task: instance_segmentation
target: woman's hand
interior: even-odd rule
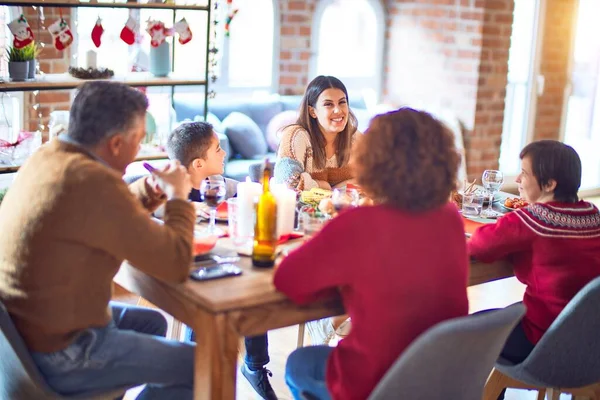
[[[327,182],[318,180],[316,181],[319,187],[319,188],[328,190],[332,190],[332,189],[331,185]]]

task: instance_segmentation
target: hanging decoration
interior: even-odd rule
[[[101,18],[98,16],[97,20],[93,29],[92,28],[91,37],[93,42],[96,47],[99,48],[101,44],[101,37],[104,31]]]
[[[230,11],[229,11],[225,21],[225,28],[224,26],[225,32],[225,36],[229,37],[230,35],[230,25],[233,19],[238,12],[239,11],[237,8],[233,9],[230,8]],[[228,1],[229,5],[230,4],[232,2]]]
[[[163,22],[155,20],[148,20],[147,23],[146,32],[150,35],[151,39],[151,46],[156,47],[160,46],[165,40],[170,33],[165,26]]]
[[[69,47],[73,41],[73,35],[67,23],[62,16],[62,9],[60,12],[60,19],[56,21],[48,27],[48,30],[52,36],[54,44],[54,46],[57,50],[62,51]]]
[[[211,33],[209,40],[208,65],[208,74],[210,78],[210,83],[215,83],[218,78],[217,72],[218,62],[218,56],[219,50],[217,46],[218,40],[218,29],[219,23],[218,16],[219,6],[219,2],[216,0],[213,3],[213,11],[211,14],[213,17]],[[216,92],[211,89],[208,94],[208,98],[212,98],[216,97]]]
[[[191,40],[193,35],[185,18],[182,18],[181,20],[174,24],[173,29],[174,31],[178,33],[179,37],[178,42],[183,45],[187,43]]]
[[[127,44],[130,45],[134,44],[135,40],[136,33],[138,30],[138,24],[136,20],[130,15],[125,25],[120,34],[120,38]]]
[[[33,103],[32,108],[32,115],[37,116],[38,127],[38,131],[43,135],[46,127],[43,123],[43,115],[40,109],[39,98],[38,100],[39,93],[39,89],[32,92],[32,98],[29,102]],[[37,22],[36,33],[38,38],[42,39],[41,31],[47,29],[44,25],[45,21],[45,16],[44,12],[43,7],[39,7],[33,6],[34,10],[37,10],[38,15]],[[40,75],[39,76],[43,79],[45,72],[41,70],[39,63],[36,63],[36,76]],[[47,44],[40,40],[36,43],[38,44],[42,53]],[[35,119],[32,116],[31,120]]]
[[[14,37],[13,42],[13,47],[20,49],[28,45],[33,42],[34,36],[32,31],[24,15],[21,13],[20,17],[14,20],[8,24],[10,30]]]

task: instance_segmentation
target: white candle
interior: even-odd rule
[[[277,232],[279,237],[291,234],[294,228],[294,222],[296,202],[296,192],[290,189],[289,190],[285,184],[272,184],[272,190],[277,202]]]
[[[258,183],[252,182],[247,177],[246,182],[239,182],[237,186],[238,210],[238,234],[243,237],[250,237],[254,235],[255,211],[255,204],[262,191],[262,185]]]
[[[89,50],[86,54],[87,67],[90,68],[96,68],[97,66],[97,53],[93,50]]]

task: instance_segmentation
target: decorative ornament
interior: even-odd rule
[[[32,31],[26,19],[22,13],[20,17],[14,20],[8,24],[10,30],[14,37],[13,42],[13,47],[20,49],[28,45],[33,42],[34,36]]]
[[[179,37],[178,42],[183,45],[187,43],[191,40],[193,35],[185,18],[182,18],[181,20],[174,24],[173,29],[174,31],[178,33]]]
[[[0,139],[0,148],[3,149],[7,149],[14,148],[18,146],[26,140],[32,138],[33,134],[29,132],[21,131],[18,136],[18,137],[16,141],[11,143],[5,140]]]
[[[135,40],[136,33],[138,30],[138,24],[136,20],[130,16],[129,16],[127,21],[120,34],[120,38],[127,44],[130,45],[134,44]]]
[[[104,31],[104,29],[102,25],[102,21],[100,17],[98,17],[94,27],[91,33],[91,37],[94,44],[97,48],[99,48],[101,44],[101,37]]]
[[[151,46],[156,47],[160,46],[165,40],[170,33],[166,28],[163,22],[154,20],[148,20],[146,30],[149,35],[150,35],[151,39]]]
[[[57,50],[62,51],[69,47],[73,41],[73,36],[69,27],[66,21],[62,17],[47,28],[51,34],[53,38],[54,46]]]
[[[230,35],[230,26],[231,22],[239,10],[236,8],[229,12],[227,18],[226,16],[225,24],[225,28],[224,26],[225,32],[225,36],[229,37]],[[229,0],[228,0],[228,4],[229,2]]]

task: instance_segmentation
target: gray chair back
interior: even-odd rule
[[[524,314],[526,308],[521,304],[517,304],[504,309],[456,318],[442,322],[434,326],[418,337],[399,357],[372,392],[368,400],[406,399],[417,400],[440,400],[444,399],[481,400],[485,382],[491,371],[509,334]]]
[[[90,392],[73,396],[60,396],[49,387],[34,362],[24,342],[13,323],[3,303],[0,301],[0,399],[21,400],[51,400],[78,399],[97,400],[114,399],[123,395],[127,388],[116,389],[100,392]]]
[[[580,290],[559,315],[526,359],[521,363],[515,365],[508,361],[500,358],[495,367],[503,373],[513,378],[531,385],[542,387],[561,388],[575,388],[594,384],[600,381],[600,277],[597,277]]]

